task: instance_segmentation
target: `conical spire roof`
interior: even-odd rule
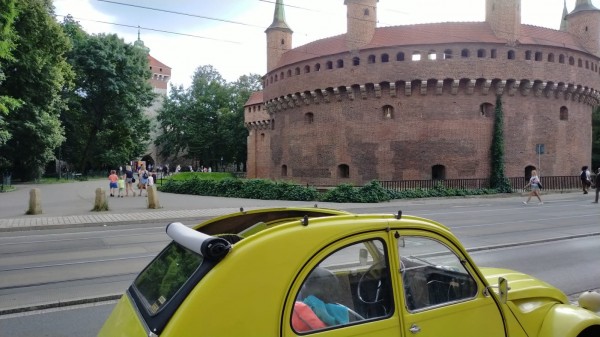
[[[561,18],[560,30],[563,31],[567,31],[568,29],[568,22],[566,19],[568,12],[566,2],[566,0],[564,0],[564,4],[563,11]]]
[[[134,46],[143,50],[144,50],[148,55],[150,51],[150,48],[146,47],[143,41],[141,40],[140,35],[140,28],[138,28],[138,39],[134,42]]]
[[[599,9],[594,6],[591,1],[592,0],[577,0],[576,3],[574,10],[570,13],[570,15],[576,13],[584,11],[599,11]]]
[[[274,15],[273,23],[269,26],[267,30],[274,29],[276,29],[287,30],[291,32],[291,30],[287,24],[285,18],[285,12],[284,7],[283,0],[277,0],[275,8]]]

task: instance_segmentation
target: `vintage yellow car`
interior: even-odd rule
[[[514,337],[600,337],[600,316],[591,310],[570,303],[564,293],[544,282],[522,273],[503,269],[477,267],[455,236],[445,226],[427,219],[401,214],[352,214],[341,211],[309,207],[305,208],[280,208],[243,211],[210,220],[191,228],[179,223],[170,223],[165,230],[173,240],[138,276],[120,300],[98,334],[103,337],[277,336],[329,336]]]

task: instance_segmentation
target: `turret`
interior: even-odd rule
[[[568,12],[566,4],[566,0],[564,0],[564,4],[563,11],[561,18],[560,30],[563,31],[568,31],[568,25],[567,18]]]
[[[377,4],[378,0],[345,0],[345,4],[347,7],[347,25],[346,44],[350,50],[358,49],[371,41],[375,32],[377,24]]]
[[[595,7],[591,2],[591,0],[577,0],[576,5],[573,11],[567,15],[567,31],[578,38],[581,44],[591,53],[600,58],[600,10]]]
[[[275,69],[281,58],[284,53],[292,48],[292,37],[293,31],[290,29],[285,20],[285,13],[283,0],[277,0],[275,8],[273,23],[269,26],[265,32],[267,37],[267,73]]]
[[[486,20],[490,25],[496,36],[499,38],[507,40],[509,44],[514,44],[519,40],[521,32],[521,0],[486,0]]]

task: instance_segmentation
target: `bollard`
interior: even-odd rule
[[[30,192],[29,208],[26,213],[28,215],[35,215],[40,214],[42,213],[41,200],[41,192],[39,188],[33,188]]]
[[[92,210],[93,211],[108,211],[109,209],[105,191],[103,188],[97,188],[95,192],[95,199],[94,206]]]
[[[147,187],[148,203],[148,208],[155,209],[161,208],[159,202],[157,190],[155,185],[153,185]]]

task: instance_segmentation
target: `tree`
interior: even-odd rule
[[[67,55],[75,73],[74,88],[68,95],[69,109],[62,115],[66,130],[67,140],[63,154],[64,158],[76,164],[76,169],[83,172],[87,170],[118,166],[142,155],[146,149],[149,139],[150,121],[143,115],[143,108],[150,106],[155,96],[148,81],[151,75],[148,64],[147,55],[143,50],[127,43],[114,34],[87,35],[73,19],[68,16],[63,23],[64,30],[70,36],[74,49]]]
[[[230,110],[224,116],[221,124],[223,143],[226,149],[225,158],[226,162],[234,162],[240,164],[245,164],[247,160],[247,143],[248,131],[244,123],[244,106],[253,92],[261,91],[261,76],[257,74],[251,74],[242,76],[230,86],[231,104]],[[242,169],[238,166],[238,170]]]
[[[191,87],[187,90],[182,88],[172,88],[171,93],[158,113],[157,119],[161,133],[154,143],[161,149],[160,154],[165,157],[175,159],[181,156],[199,162],[203,165],[207,166],[216,161],[222,149],[218,136],[219,124],[223,111],[227,111],[229,97],[226,82],[218,72],[211,66],[202,66],[197,68],[193,76]]]
[[[17,14],[16,4],[14,0],[0,0],[0,87],[5,79],[3,68],[3,62],[13,59],[11,50],[14,48],[15,33],[14,24]],[[0,146],[4,145],[11,138],[11,134],[8,128],[8,124],[3,119],[13,110],[19,106],[19,101],[9,96],[0,96]],[[0,168],[2,167],[9,166],[7,160],[0,156]]]
[[[501,193],[508,193],[512,192],[510,184],[505,174],[504,165],[504,141],[503,130],[504,126],[503,117],[503,113],[501,96],[498,94],[496,101],[493,137],[491,147],[491,168],[490,187],[495,189]]]
[[[54,151],[64,140],[63,130],[59,119],[60,111],[64,109],[64,103],[60,95],[62,89],[68,81],[70,74],[70,68],[64,56],[70,47],[69,42],[58,23],[54,19],[51,0],[23,0],[15,2],[16,10],[19,14],[14,23],[15,40],[12,58],[5,63],[4,70],[6,80],[0,87],[0,96],[10,97],[23,103],[6,116],[7,130],[13,137],[0,147],[0,152],[8,162],[14,177],[23,180],[30,180],[40,177],[46,164],[55,158]]]

